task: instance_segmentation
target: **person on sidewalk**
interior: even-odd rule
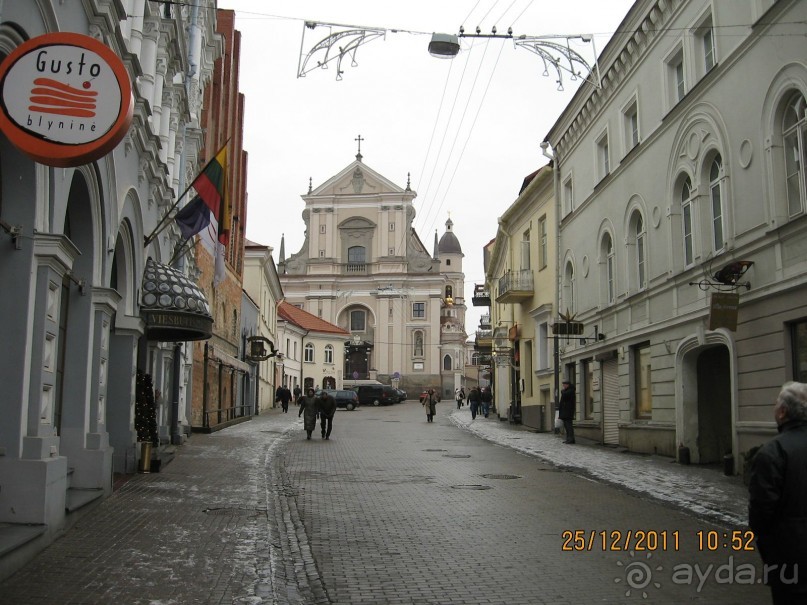
[[[323,390],[319,399],[319,411],[321,427],[321,434],[323,439],[329,440],[333,425],[333,420],[336,410],[336,402],[333,396]]]
[[[284,413],[288,413],[289,403],[292,397],[291,391],[285,386],[287,385],[283,385],[278,388],[277,395],[277,399],[281,404],[282,409]]]
[[[424,399],[423,406],[426,407],[427,418],[427,422],[433,422],[433,418],[436,413],[436,404],[438,400],[438,396],[433,389],[428,389],[428,396]]]
[[[457,409],[459,409],[463,406],[464,402],[465,396],[464,388],[455,388],[455,397],[457,404]]]
[[[473,419],[475,419],[480,407],[481,401],[481,395],[478,388],[475,386],[471,388],[471,389],[468,395],[468,400],[471,413]]]
[[[488,418],[489,413],[492,400],[492,393],[490,387],[483,387],[481,394],[482,412],[485,418]]]
[[[303,414],[304,427],[309,441],[313,432],[316,427],[319,404],[319,400],[315,395],[315,391],[311,386],[307,390],[306,395],[299,398],[299,407],[298,418]]]
[[[559,404],[559,418],[563,423],[566,435],[566,439],[562,443],[573,444],[575,443],[573,422],[575,414],[575,388],[568,379],[562,380],[562,386]]]
[[[783,386],[775,402],[774,417],[780,434],[761,447],[753,459],[749,490],[749,525],[755,534],[757,548],[766,567],[765,581],[771,588],[774,605],[807,604],[807,383],[789,382]]]
[[[293,394],[293,400],[298,407],[301,403],[302,391],[299,385],[298,385],[294,387]]]

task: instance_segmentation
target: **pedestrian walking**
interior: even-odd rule
[[[276,397],[276,401],[280,401],[282,409],[284,413],[288,413],[289,403],[292,397],[292,394],[285,384],[278,388]]]
[[[294,387],[293,394],[293,399],[295,403],[295,404],[300,405],[300,399],[302,396],[302,391],[299,385],[298,385]]]
[[[481,394],[482,412],[485,418],[488,418],[489,413],[492,400],[492,393],[490,387],[483,387]]]
[[[569,380],[563,380],[559,404],[559,412],[558,417],[563,423],[566,434],[566,438],[562,443],[574,444],[575,440],[573,422],[575,414],[575,389]]]
[[[457,409],[459,409],[463,406],[464,402],[465,396],[464,388],[455,388],[455,397],[457,404]]]
[[[433,422],[434,415],[436,414],[436,404],[438,400],[438,396],[433,389],[429,389],[427,397],[424,399],[423,406],[426,407],[427,418],[427,422]]]
[[[314,388],[309,387],[305,396],[299,397],[299,408],[298,417],[303,414],[304,426],[307,435],[307,439],[311,439],[312,432],[316,427],[319,404],[319,401],[315,394]]]
[[[472,387],[468,395],[468,399],[469,405],[471,411],[472,419],[475,419],[480,407],[481,403],[481,394],[478,387]]]
[[[749,524],[755,535],[757,548],[765,565],[765,581],[771,588],[774,605],[791,605],[807,603],[807,383],[791,382],[783,385],[774,405],[774,417],[780,434],[761,447],[753,459],[749,490]]]
[[[336,410],[336,402],[333,396],[323,390],[319,399],[319,411],[321,430],[321,434],[323,439],[329,440],[333,425],[333,420]]]

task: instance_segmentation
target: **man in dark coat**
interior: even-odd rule
[[[481,401],[481,396],[478,387],[473,386],[470,391],[468,397],[469,404],[472,416],[474,420],[478,412]]]
[[[575,388],[568,379],[562,381],[562,387],[560,397],[558,413],[558,418],[563,421],[564,428],[566,433],[566,438],[562,443],[574,444],[575,442],[573,423],[575,412]]]
[[[492,393],[490,387],[483,387],[481,394],[482,412],[485,418],[488,418],[489,413],[491,404],[493,400]]]
[[[286,413],[288,412],[289,403],[292,397],[290,390],[284,385],[279,387],[277,391],[277,400],[280,401],[283,412]]]
[[[320,396],[319,401],[319,413],[320,417],[322,438],[328,440],[332,430],[333,420],[336,410],[336,401],[330,394],[325,391],[323,391]]]
[[[765,565],[765,582],[771,587],[774,605],[807,604],[807,383],[789,382],[782,387],[775,404],[774,417],[780,434],[764,445],[753,458],[749,492],[749,525],[755,534],[757,547]]]

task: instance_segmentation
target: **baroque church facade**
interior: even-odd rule
[[[304,204],[305,241],[299,251],[285,259],[285,241],[281,245],[278,270],[286,301],[345,330],[350,335],[345,339],[344,363],[337,375],[338,387],[346,381],[373,379],[407,390],[411,400],[425,388],[434,388],[447,397],[461,383],[463,360],[465,306],[463,292],[462,251],[449,219],[446,224],[446,232],[438,242],[436,233],[431,254],[413,227],[416,192],[408,185],[401,187],[365,164],[359,151],[355,160],[338,173],[302,197]]]

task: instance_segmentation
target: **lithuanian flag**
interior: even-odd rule
[[[228,200],[226,183],[227,161],[227,144],[225,144],[209,162],[191,184],[197,195],[193,200],[177,213],[176,220],[183,235],[186,239],[196,234],[209,224],[211,213],[218,223],[218,241],[226,246],[229,242],[229,238],[232,219],[232,211]]]

